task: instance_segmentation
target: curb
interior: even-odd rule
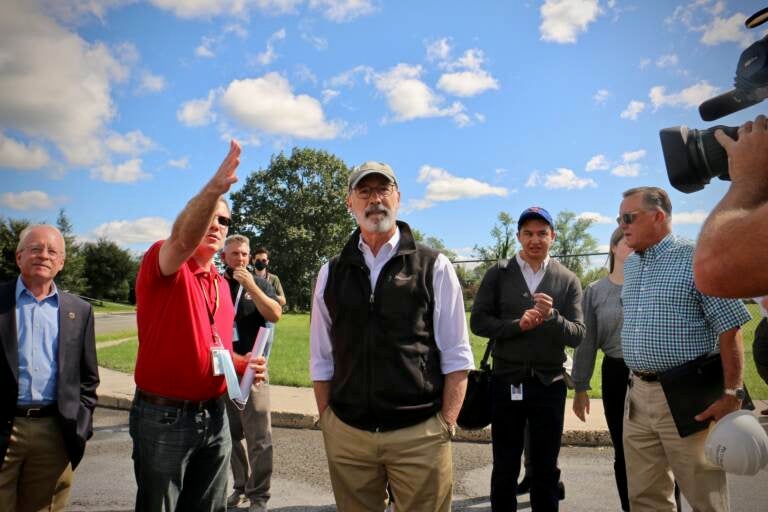
[[[594,447],[601,446],[613,446],[608,431],[592,430],[570,430],[562,432],[561,445]],[[282,411],[272,409],[271,414],[271,423],[273,427],[320,430],[317,425],[318,416],[314,415]],[[477,430],[467,430],[458,428],[454,440],[468,442],[491,443],[491,427]],[[125,410],[130,410],[132,399],[125,397],[106,394],[99,396],[97,406],[114,409]]]

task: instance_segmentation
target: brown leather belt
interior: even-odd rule
[[[56,402],[51,404],[32,406],[22,406],[16,407],[15,415],[16,417],[39,418],[52,416],[56,414],[58,410]]]
[[[651,372],[644,371],[632,370],[633,374],[640,379],[646,382],[657,382],[659,379],[659,374]]]
[[[136,395],[138,399],[153,405],[164,407],[171,407],[188,410],[195,410],[199,411],[212,408],[218,405],[220,401],[219,397],[202,401],[184,400],[176,399],[146,392],[137,388]]]

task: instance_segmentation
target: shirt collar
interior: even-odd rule
[[[397,227],[393,236],[381,247],[383,248],[387,247],[390,253],[398,248],[401,236],[399,227]],[[361,234],[360,233],[358,244],[358,248],[361,252],[365,252],[366,248],[370,252],[370,247],[366,244]]]
[[[20,274],[17,279],[16,287],[15,292],[15,298],[17,302],[18,302],[22,294],[26,293],[30,297],[36,300],[35,296],[31,293],[25,285]],[[58,290],[56,286],[55,282],[51,281],[51,290],[49,294],[41,300],[53,298],[55,303],[58,303]]]
[[[192,256],[187,260],[187,264],[191,272],[197,277],[202,277],[206,272],[197,262]],[[209,276],[210,279],[219,280],[221,276],[218,271],[218,270],[213,262],[211,262]]]
[[[514,255],[521,269],[528,269],[532,272],[537,273],[532,270],[534,269],[528,264],[528,262],[524,260],[519,252]],[[550,261],[550,257],[548,254],[543,261],[541,266],[538,272],[544,272],[547,268]]]
[[[666,235],[662,240],[638,254],[641,259],[646,260],[654,260],[671,248],[674,242],[674,236],[671,232],[670,234]]]

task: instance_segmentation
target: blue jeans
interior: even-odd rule
[[[136,511],[176,511],[225,512],[229,462],[232,445],[225,408],[224,399],[220,399],[213,405],[205,409],[183,408],[154,405],[135,397],[130,414],[130,434],[133,440],[134,471],[137,484]]]

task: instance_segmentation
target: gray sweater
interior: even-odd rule
[[[602,349],[606,356],[617,358],[623,358],[621,346],[621,333],[623,318],[621,299],[622,286],[615,284],[606,277],[587,286],[583,300],[583,309],[586,328],[586,334],[582,342],[576,349],[573,360],[572,377],[574,381],[576,391],[582,391],[591,389],[589,384],[592,376],[596,360],[597,350]]]

